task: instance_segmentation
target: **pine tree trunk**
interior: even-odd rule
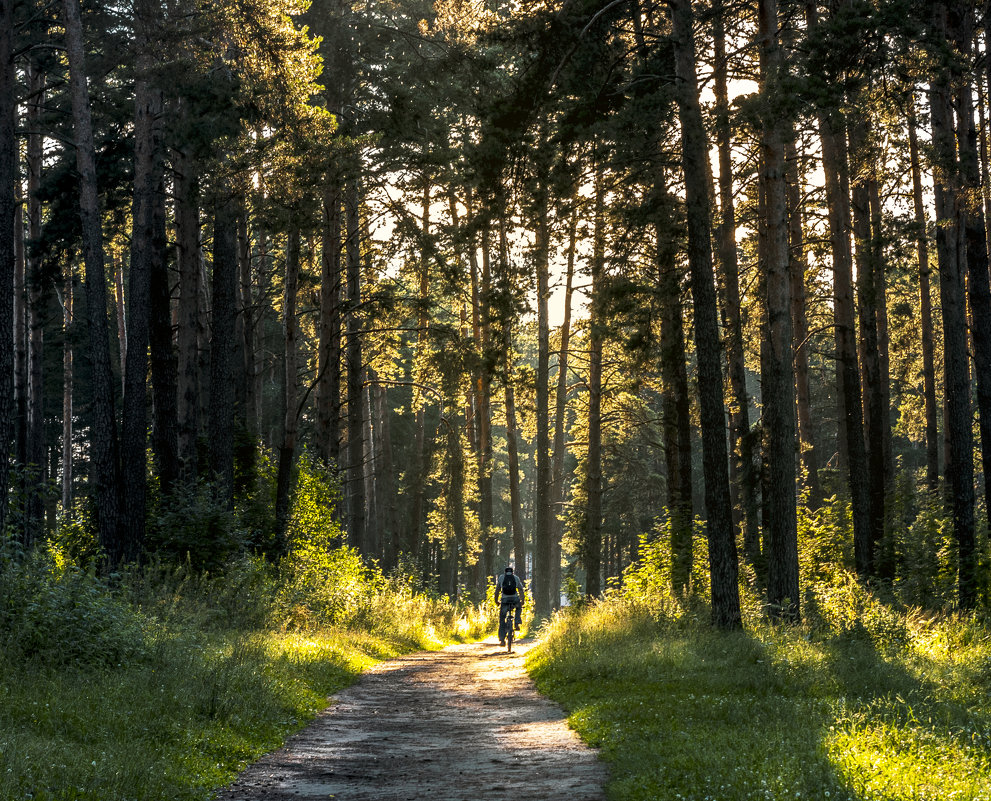
[[[154,413],[152,439],[162,494],[168,496],[173,492],[180,479],[180,464],[178,444],[179,429],[177,389],[178,361],[173,338],[171,293],[166,255],[167,247],[165,195],[161,169],[157,173],[154,201],[151,274],[150,279],[150,350]]]
[[[562,583],[561,570],[561,543],[563,532],[564,480],[564,462],[566,454],[565,427],[567,410],[568,378],[571,317],[574,272],[577,241],[577,227],[578,217],[577,198],[574,198],[576,205],[572,212],[569,228],[564,301],[555,403],[555,417],[552,476],[553,484],[552,498],[554,513],[552,521],[552,586],[560,588]],[[552,605],[556,610],[560,605],[560,590],[552,597]]]
[[[852,226],[850,218],[850,199],[845,151],[845,122],[838,111],[819,108],[818,123],[821,143],[833,269],[833,307],[836,348],[840,427],[839,448],[841,466],[847,469],[853,520],[855,559],[859,576],[867,577],[870,551],[870,502],[866,448],[864,437],[853,291],[853,274],[849,235]],[[807,4],[807,24],[811,33],[818,27],[815,2]]]
[[[283,302],[283,363],[284,367],[283,404],[284,409],[282,439],[279,450],[275,511],[277,542],[284,551],[288,544],[286,540],[290,512],[291,490],[297,434],[298,380],[298,358],[297,337],[298,333],[297,306],[300,265],[300,232],[298,223],[294,220],[289,224]]]
[[[957,139],[964,205],[963,214],[966,249],[960,260],[965,259],[971,321],[970,327],[973,352],[982,464],[984,476],[985,506],[986,514],[991,514],[991,470],[991,280],[989,276],[987,232],[983,208],[980,163],[974,117],[972,88],[969,79],[956,81],[956,98]],[[973,5],[956,6],[951,20],[953,37],[960,52],[967,60],[971,56],[974,28]],[[975,587],[969,592],[977,593]]]
[[[871,217],[867,167],[872,155],[866,151],[868,135],[866,118],[855,110],[849,117],[849,143],[852,161],[851,170],[855,177],[852,187],[853,232],[855,240],[855,262],[857,273],[857,299],[859,319],[860,354],[867,453],[868,481],[870,504],[869,545],[858,563],[858,574],[864,579],[876,576],[877,552],[884,535],[885,484],[884,480],[883,421],[877,318],[878,299],[875,294],[875,272],[881,267],[874,262],[873,230]]]
[[[415,389],[413,400],[415,407],[415,436],[413,464],[410,474],[412,503],[407,540],[407,551],[414,554],[419,552],[423,524],[427,477],[429,472],[429,460],[425,402]],[[430,279],[428,244],[430,233],[430,216],[431,188],[429,176],[423,175],[421,214],[421,244],[419,282],[419,298],[421,308],[418,319],[416,358],[419,363],[416,369],[417,380],[422,381],[429,343],[427,305],[429,299]]]
[[[938,407],[936,395],[933,315],[930,280],[931,273],[928,246],[927,223],[923,195],[914,96],[909,101],[908,125],[915,222],[917,229],[917,251],[920,299],[920,333],[923,362],[923,391],[925,408],[926,454],[926,484],[929,494],[935,497],[939,484],[939,450]]]
[[[732,399],[730,410],[730,438],[733,457],[731,464],[731,483],[737,490],[742,515],[744,556],[753,567],[761,565],[759,521],[758,484],[754,463],[754,439],[750,432],[749,395],[747,388],[739,283],[733,184],[728,91],[728,58],[726,52],[723,0],[717,0],[718,5],[714,10],[714,91],[716,103],[716,133],[718,157],[720,217],[718,229],[718,259],[721,270],[724,296],[724,320],[730,388]]]
[[[945,421],[948,444],[946,474],[953,526],[958,552],[959,605],[970,609],[976,601],[976,576],[973,467],[966,303],[964,289],[965,233],[958,202],[958,171],[954,142],[953,114],[950,96],[950,68],[944,64],[938,64],[930,84],[930,104],[935,175],[934,192],[936,207],[936,239],[940,278],[940,295],[943,320],[946,410]],[[932,8],[932,32],[936,42],[947,39],[947,5],[937,1]]]
[[[238,272],[236,332],[235,387],[235,495],[242,496],[254,488],[257,474],[258,433],[254,411],[255,405],[255,312],[252,299],[252,250],[249,230],[247,200],[242,197],[238,201],[237,222]]]
[[[536,210],[536,235],[534,253],[537,295],[537,361],[535,379],[535,397],[536,449],[534,553],[533,571],[536,578],[531,577],[530,588],[533,599],[535,616],[540,620],[550,616],[552,588],[551,583],[551,476],[549,426],[549,266],[550,230],[548,188],[545,177],[541,176],[538,180]]]
[[[20,180],[18,175],[14,180],[15,202],[13,237],[14,266],[13,287],[13,379],[12,434],[14,442],[14,463],[22,466],[27,461],[27,395],[28,391],[27,338],[26,252],[23,206],[20,196]]]
[[[212,326],[210,348],[208,427],[210,473],[215,485],[216,499],[227,508],[233,508],[233,478],[234,362],[238,354],[235,323],[238,280],[237,241],[237,203],[228,196],[215,200],[213,273],[212,288]]]
[[[175,194],[176,259],[179,276],[179,286],[177,338],[178,372],[177,378],[178,434],[178,450],[181,472],[184,482],[193,483],[198,473],[197,456],[197,439],[199,431],[199,363],[200,246],[199,197],[198,181],[194,161],[186,152],[176,151],[173,158]]]
[[[336,468],[340,467],[340,433],[341,331],[340,307],[341,287],[341,228],[342,230],[340,181],[334,176],[328,182],[323,201],[322,258],[320,305],[319,381],[317,387],[317,418],[319,445],[326,465]]]
[[[43,491],[46,459],[44,429],[44,331],[48,300],[43,262],[41,256],[29,253],[26,264],[26,283],[29,289],[28,306],[27,377],[27,417],[25,465],[31,471],[23,475],[25,511],[24,528],[24,541],[27,546],[43,537]],[[28,67],[30,100],[27,105],[27,204],[28,240],[38,243],[42,237],[42,204],[40,196],[44,155],[41,117],[44,100],[45,75],[36,61],[31,60]]]
[[[674,592],[681,597],[689,591],[693,559],[693,512],[690,398],[686,364],[686,353],[681,295],[681,280],[674,250],[674,240],[667,225],[657,222],[655,226],[655,241],[658,277],[658,295],[660,306],[660,366],[663,391],[662,402],[662,435],[667,481],[667,502],[670,544],[672,556],[671,581]],[[656,189],[659,197],[665,195],[662,178]]]
[[[805,273],[807,266],[803,227],[801,201],[802,191],[799,165],[793,135],[786,140],[786,168],[789,239],[789,274],[791,298],[791,310],[795,347],[795,381],[800,454],[808,488],[808,507],[814,511],[822,505],[823,496],[818,474],[818,461],[813,432],[809,370],[809,327],[806,308]]]
[[[601,422],[603,323],[602,314],[605,263],[604,194],[601,166],[597,165],[595,177],[589,330],[588,429],[588,441],[585,482],[586,501],[584,542],[582,548],[583,561],[586,569],[586,595],[592,599],[601,595],[602,512]]]
[[[671,0],[676,70],[679,80],[678,103],[682,134],[682,162],[685,180],[689,271],[695,310],[694,323],[698,368],[698,380],[712,596],[712,618],[715,625],[725,628],[741,627],[741,615],[737,582],[738,568],[732,520],[732,506],[727,472],[728,468],[717,303],[712,262],[711,239],[712,214],[710,202],[711,186],[708,170],[708,146],[699,103],[691,0]]]
[[[18,216],[15,212],[17,205],[15,187],[19,181],[18,170],[18,147],[15,135],[15,121],[17,113],[16,82],[13,36],[13,0],[0,0],[0,442],[9,443],[13,432],[14,412],[14,329],[15,241],[17,237],[15,226]],[[0,461],[0,531],[4,531],[7,521],[10,459],[4,454]]]
[[[395,483],[390,414],[386,387],[371,376],[373,396],[373,415],[376,422],[377,434],[375,441],[375,462],[376,472],[375,489],[377,498],[378,518],[382,531],[380,538],[383,556],[383,567],[388,570],[396,566],[400,552],[399,525]]]
[[[63,312],[63,393],[62,416],[62,442],[61,501],[63,517],[67,519],[73,504],[73,402],[74,380],[72,339],[70,335],[73,321],[74,285],[74,265],[69,261],[66,266],[66,273],[64,283]]]
[[[349,543],[363,553],[369,553],[365,517],[364,477],[364,427],[362,403],[363,367],[360,334],[361,329],[360,292],[361,255],[360,186],[358,177],[352,177],[347,182],[345,203],[347,232],[346,248],[347,254],[347,323],[347,343],[346,354],[348,462],[347,477],[347,492],[349,519]]]
[[[70,260],[66,265],[65,276],[65,292],[62,299],[62,328],[64,336],[62,342],[62,513],[66,518],[72,508],[72,477],[73,473],[72,454],[72,398],[73,388],[72,337],[71,339],[74,287],[75,278],[73,265]]]
[[[764,533],[767,574],[767,600],[772,614],[796,619],[800,614],[796,503],[796,439],[790,271],[790,262],[785,157],[786,142],[791,135],[780,111],[768,108],[762,121],[760,178],[765,200],[765,264],[764,283],[768,344],[763,362],[762,390],[764,439],[767,476],[764,495],[767,525]],[[759,0],[760,53],[763,95],[774,98],[788,72],[778,40],[779,17],[776,0]]]
[[[114,409],[114,392],[109,347],[106,285],[99,199],[96,180],[96,167],[79,0],[63,0],[66,48],[69,71],[74,133],[76,142],[76,163],[80,185],[80,210],[86,283],[86,295],[92,380],[90,461],[95,513],[99,540],[111,565],[118,565],[123,555],[122,543],[118,535],[119,490],[118,442]]]

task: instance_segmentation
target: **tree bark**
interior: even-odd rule
[[[565,428],[567,410],[568,378],[572,297],[577,238],[578,207],[577,196],[573,199],[576,205],[572,212],[569,226],[565,290],[560,350],[558,356],[558,370],[555,403],[555,425],[554,429],[552,477],[553,483],[552,499],[554,514],[552,521],[552,586],[561,588],[561,543],[563,531],[564,481],[564,462],[566,454]],[[552,605],[556,610],[560,604],[560,591],[552,599]]]
[[[859,319],[860,354],[867,454],[868,481],[870,504],[869,542],[864,549],[857,569],[862,579],[876,576],[878,549],[883,539],[885,498],[883,435],[884,419],[882,405],[880,360],[878,337],[876,283],[875,272],[881,268],[874,261],[873,229],[870,210],[868,166],[872,156],[867,149],[867,122],[863,115],[855,111],[849,117],[849,144],[851,153],[853,230],[855,242],[855,262],[857,273],[857,300]]]
[[[845,122],[838,111],[820,107],[817,112],[822,153],[833,269],[833,308],[836,348],[840,430],[840,462],[847,470],[853,520],[855,558],[858,574],[867,577],[870,551],[870,503],[866,448],[864,440],[859,367],[857,352],[852,270],[850,204],[845,151]],[[816,4],[810,1],[806,6],[808,28],[811,34],[818,28]]]
[[[957,145],[959,153],[960,179],[964,190],[960,196],[966,248],[960,259],[966,259],[966,285],[968,290],[975,378],[984,484],[986,514],[991,514],[991,469],[991,280],[989,274],[987,233],[983,208],[980,163],[974,119],[973,98],[970,80],[962,76],[955,84],[956,92]],[[951,21],[953,38],[960,53],[968,62],[972,54],[974,27],[974,7],[969,4],[954,6]],[[975,586],[968,594],[977,592]]]
[[[695,309],[694,322],[697,357],[708,539],[711,577],[713,624],[725,628],[737,628],[742,625],[737,580],[738,568],[732,521],[732,509],[727,472],[728,467],[717,306],[711,251],[711,185],[708,168],[708,146],[699,103],[691,0],[671,0],[676,70],[679,79],[678,102],[682,136],[682,161],[685,183],[690,278]]]
[[[349,538],[351,545],[365,553],[369,553],[365,517],[364,476],[364,430],[362,392],[364,371],[360,336],[361,328],[360,293],[361,263],[360,184],[358,177],[352,177],[347,181],[346,196],[347,306],[347,347],[346,352],[347,380],[347,423],[348,447],[347,492],[349,519]]]
[[[817,509],[822,505],[823,496],[818,474],[818,461],[813,432],[809,370],[809,328],[806,306],[805,273],[807,266],[803,228],[801,200],[801,172],[793,136],[789,136],[785,142],[786,154],[786,187],[788,211],[789,246],[789,275],[791,298],[791,310],[795,347],[794,368],[800,453],[808,492],[808,505],[810,509]]]
[[[73,404],[74,378],[72,341],[70,336],[73,323],[74,283],[74,265],[69,261],[66,267],[63,302],[63,383],[61,500],[63,517],[67,519],[73,504]]]
[[[298,223],[294,219],[289,225],[283,303],[284,351],[284,403],[283,434],[279,449],[275,512],[277,541],[284,552],[288,545],[286,540],[290,511],[291,490],[297,435],[298,379],[298,353],[297,342],[298,326],[296,313],[300,264],[300,232]]]
[[[201,282],[199,202],[199,187],[194,160],[187,152],[176,151],[174,155],[175,197],[176,260],[179,274],[179,286],[177,340],[178,367],[177,384],[178,428],[178,454],[182,479],[188,483],[194,482],[198,474],[197,441],[200,426],[199,367],[200,308]]]
[[[215,200],[214,219],[214,243],[212,289],[212,327],[210,345],[210,372],[208,421],[210,473],[215,485],[215,498],[228,509],[233,508],[233,482],[234,362],[237,356],[235,328],[238,275],[237,246],[237,203],[228,194]]]
[[[13,36],[14,22],[13,8],[15,0],[0,0],[0,442],[10,443],[13,431],[14,403],[14,317],[15,253],[15,227],[17,202],[15,188],[19,181],[18,170],[18,148],[15,130],[17,107]],[[6,449],[0,456],[0,531],[4,531],[7,522],[9,473],[10,461]]]
[[[537,361],[535,379],[535,394],[536,450],[534,552],[533,576],[529,585],[534,604],[534,614],[540,620],[550,616],[552,588],[551,583],[551,474],[549,428],[549,268],[550,228],[549,189],[545,176],[541,175],[536,190],[534,263],[536,272],[537,306]]]
[[[730,410],[730,438],[733,457],[730,476],[732,487],[738,487],[738,502],[741,508],[744,556],[755,568],[761,564],[759,522],[758,483],[754,463],[754,439],[751,433],[749,412],[750,400],[746,384],[746,370],[743,339],[733,186],[731,140],[728,91],[728,58],[726,52],[723,0],[717,0],[713,21],[714,61],[713,87],[716,103],[716,133],[719,173],[719,195],[720,213],[718,229],[718,259],[722,275],[724,302],[724,321],[730,389],[732,398]]]
[[[317,418],[319,445],[325,464],[335,469],[340,467],[341,361],[341,320],[340,316],[342,243],[341,192],[339,181],[335,175],[328,181],[323,200],[323,218],[320,304],[319,379],[317,387]]]
[[[796,458],[795,411],[789,241],[785,154],[790,125],[769,99],[777,96],[787,72],[777,33],[780,24],[776,0],[760,0],[758,8],[761,70],[765,104],[760,145],[761,161],[761,180],[765,201],[765,261],[764,284],[768,342],[763,363],[762,390],[764,439],[767,476],[763,499],[766,513],[765,556],[767,571],[767,600],[771,615],[797,619],[800,613],[796,504]]]
[[[515,572],[523,581],[528,579],[525,536],[522,524],[522,503],[520,489],[520,473],[518,443],[518,431],[515,398],[514,362],[512,344],[512,324],[506,323],[503,330],[503,340],[505,407],[511,522]],[[505,220],[500,218],[499,245],[499,264],[503,276],[509,275],[508,248]]]
[[[965,222],[959,205],[958,168],[954,143],[953,115],[950,94],[951,77],[948,65],[939,62],[930,83],[930,105],[933,135],[934,173],[934,193],[936,205],[936,239],[940,278],[940,294],[943,320],[946,411],[945,421],[948,443],[946,474],[953,526],[958,552],[958,590],[960,607],[971,608],[976,602],[976,568],[973,467],[966,303],[964,289],[964,266],[966,243],[963,239]],[[937,1],[932,7],[931,32],[936,42],[947,39],[947,5]]]
[[[682,304],[681,276],[676,260],[675,239],[671,229],[674,221],[658,219],[655,223],[655,250],[660,310],[660,368],[663,389],[661,416],[662,436],[667,482],[667,508],[669,519],[669,534],[672,557],[671,578],[672,588],[677,595],[683,596],[689,591],[693,559],[693,497],[692,488],[691,415]],[[663,172],[658,169],[654,188],[658,198],[668,198]],[[670,209],[670,204],[666,201],[661,208]]]
[[[48,299],[45,283],[43,262],[38,250],[42,234],[42,202],[40,197],[44,154],[41,116],[45,93],[45,76],[37,62],[31,59],[28,66],[30,100],[27,104],[27,206],[28,238],[31,244],[26,258],[26,284],[28,288],[27,393],[27,417],[25,459],[24,467],[29,471],[23,474],[25,511],[24,520],[24,541],[27,546],[44,537],[43,501],[46,459],[44,428],[44,333]]]
[[[588,429],[588,440],[585,483],[586,504],[584,541],[582,549],[584,565],[586,569],[586,596],[596,599],[601,593],[602,515],[601,418],[603,326],[602,313],[604,287],[603,283],[605,268],[604,192],[601,166],[596,165],[594,193],[593,233],[591,269],[591,285],[589,329]]]
[[[114,408],[114,393],[109,347],[106,285],[100,211],[96,177],[95,151],[88,90],[79,0],[63,0],[66,48],[69,67],[74,134],[76,142],[76,163],[80,186],[80,210],[86,283],[87,309],[92,380],[90,460],[95,514],[100,543],[111,565],[118,565],[123,555],[123,544],[118,536],[119,486],[118,442]]]
[[[915,222],[917,229],[917,250],[920,302],[920,333],[923,362],[923,390],[925,410],[926,450],[926,485],[930,495],[935,496],[939,486],[939,451],[938,408],[936,395],[934,330],[930,280],[931,273],[928,246],[927,223],[923,195],[914,96],[909,100],[908,130],[909,136]]]

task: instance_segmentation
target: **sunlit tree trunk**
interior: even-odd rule
[[[712,214],[710,199],[711,189],[708,167],[708,146],[699,103],[691,0],[671,0],[676,71],[679,79],[678,102],[682,134],[682,162],[685,181],[689,268],[695,312],[694,323],[698,368],[698,379],[712,597],[712,617],[715,625],[734,629],[742,624],[737,582],[738,568],[732,521],[732,508],[727,471],[728,465],[717,304],[712,263],[711,238]]]
[[[66,53],[68,62],[77,168],[79,175],[81,224],[85,270],[90,362],[92,377],[90,461],[95,515],[100,542],[111,565],[119,563],[124,552],[118,535],[119,485],[118,441],[114,410],[114,395],[108,336],[107,297],[99,199],[96,180],[96,165],[79,0],[63,0]]]
[[[415,406],[415,435],[413,465],[410,471],[411,493],[412,499],[407,542],[407,551],[416,554],[420,546],[423,521],[427,478],[429,471],[428,439],[426,429],[426,401],[415,388],[413,398]],[[430,215],[431,187],[429,179],[425,174],[423,178],[421,205],[421,247],[419,271],[419,298],[421,309],[418,315],[416,358],[418,365],[414,373],[419,381],[422,377],[429,344],[429,318],[426,307],[430,290],[430,278],[428,244],[431,220]]]
[[[577,204],[572,211],[569,227],[563,318],[561,328],[561,342],[558,357],[558,370],[555,403],[555,418],[552,475],[553,484],[552,501],[553,505],[552,530],[552,587],[561,588],[561,542],[563,531],[564,479],[564,462],[566,454],[565,434],[568,372],[570,357],[570,337],[573,284],[577,239],[578,210],[576,197],[573,201]],[[552,598],[552,605],[556,610],[560,604],[559,589]]]

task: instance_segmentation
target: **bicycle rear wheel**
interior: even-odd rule
[[[512,620],[510,619],[506,634],[507,649],[507,653],[512,653],[513,643],[515,634],[514,630],[515,626]]]

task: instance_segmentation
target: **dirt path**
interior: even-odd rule
[[[222,801],[271,801],[336,798],[340,801],[476,801],[484,796],[541,801],[602,801],[606,771],[593,750],[583,745],[567,727],[561,709],[538,694],[522,666],[528,643],[518,644],[511,656],[494,641],[453,646],[438,652],[420,653],[378,664],[355,685],[336,696],[334,703],[283,748],[264,757],[217,797]]]

